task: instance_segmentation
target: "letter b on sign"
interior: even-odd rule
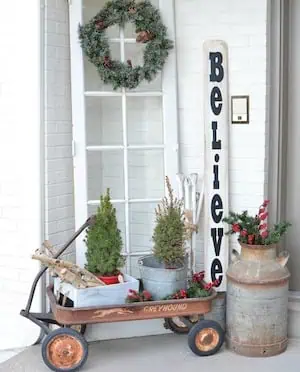
[[[213,82],[220,82],[223,80],[224,76],[224,70],[222,65],[223,61],[223,57],[221,53],[219,52],[210,52],[209,55],[211,69],[210,76],[210,81]]]

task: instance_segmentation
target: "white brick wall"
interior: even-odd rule
[[[266,93],[266,36],[267,0],[232,0],[228,1],[220,0],[211,1],[203,0],[176,0],[176,21],[178,64],[179,105],[181,168],[184,173],[196,172],[203,176],[204,170],[204,146],[203,77],[203,42],[208,39],[221,39],[227,41],[229,52],[229,89],[230,95],[250,95],[250,125],[230,125],[230,150],[229,169],[230,183],[229,188],[230,192],[229,207],[237,211],[247,209],[251,212],[255,213],[264,196],[264,184],[266,177],[265,161]],[[202,219],[197,248],[198,253],[203,252],[203,221]],[[201,254],[197,258],[198,266],[202,268],[203,258]]]
[[[0,344],[0,349],[18,348],[36,342],[40,332],[39,328],[19,315],[20,310],[25,307],[31,284],[39,266],[36,262],[30,259],[30,254],[40,246],[41,239],[40,182],[40,99],[39,79],[40,59],[38,47],[39,43],[40,10],[36,2],[10,1],[5,1],[0,4],[1,21],[0,26],[0,119],[1,126],[0,145],[0,327],[1,331]],[[40,300],[38,287],[36,300],[33,305],[33,311],[40,311]],[[31,19],[21,31],[19,26],[11,27],[12,18],[17,26],[24,24],[24,19]],[[20,39],[20,33],[27,36],[24,40]]]
[[[45,144],[46,148],[45,171],[45,228],[46,238],[59,248],[74,233],[74,206],[73,183],[72,138],[71,104],[69,32],[68,15],[68,3],[64,0],[46,0],[45,19]],[[70,259],[75,259],[74,246],[67,252]]]

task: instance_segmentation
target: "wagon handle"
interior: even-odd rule
[[[92,226],[94,225],[96,220],[96,216],[92,214],[86,221],[71,237],[65,244],[53,257],[55,259],[59,257],[75,240],[87,227]],[[38,282],[44,273],[47,271],[48,267],[43,267],[38,273],[35,278],[33,283],[31,289],[27,304],[25,309],[25,313],[27,316],[29,312],[31,307],[34,295]]]

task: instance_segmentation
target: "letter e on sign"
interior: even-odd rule
[[[213,281],[219,278],[220,284],[217,288],[218,291],[226,291],[226,272],[228,265],[228,237],[224,235],[227,227],[222,222],[222,217],[228,214],[228,164],[229,108],[228,85],[228,50],[225,42],[217,40],[209,40],[204,43],[204,102],[205,124],[205,174],[204,178],[205,186],[205,223],[204,252],[205,272],[207,281]]]

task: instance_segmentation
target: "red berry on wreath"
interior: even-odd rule
[[[103,65],[106,67],[110,68],[111,66],[111,61],[109,57],[107,56],[104,57],[104,61]]]
[[[101,20],[97,20],[95,23],[96,28],[100,30],[104,29],[105,27],[104,22]]]

